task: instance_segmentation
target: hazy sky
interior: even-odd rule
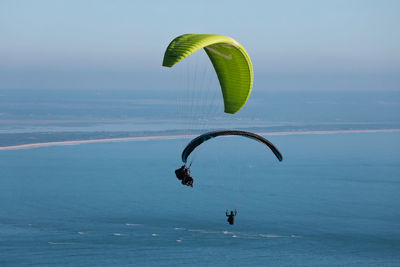
[[[343,89],[347,87],[357,89],[400,89],[400,1],[375,0],[313,1],[169,1],[131,1],[39,0],[33,1],[1,0],[0,8],[0,88],[103,88],[156,89],[164,86],[160,81],[165,73],[161,65],[163,54],[169,42],[178,35],[186,33],[212,33],[228,35],[239,41],[249,51],[255,70],[255,86],[273,89]]]

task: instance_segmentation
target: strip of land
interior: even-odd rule
[[[146,136],[125,137],[115,138],[92,139],[84,140],[60,141],[32,143],[16,145],[5,146],[1,146],[0,150],[7,150],[28,149],[51,146],[74,145],[94,143],[117,142],[142,141],[157,140],[180,139],[184,139],[193,138],[197,136],[197,134],[177,134],[175,135],[168,135]],[[313,135],[340,134],[363,133],[379,133],[400,132],[400,129],[363,129],[361,130],[319,130],[311,131],[313,130],[303,131],[291,131],[269,132],[258,132],[257,134],[265,136],[280,135]]]

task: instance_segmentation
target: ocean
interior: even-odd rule
[[[192,174],[195,179],[195,188],[183,187],[174,176],[173,169],[180,167],[180,152],[188,139],[141,141],[46,147],[22,150],[0,151],[0,265],[5,266],[197,266],[376,266],[399,266],[400,262],[400,151],[400,132],[390,133],[369,133],[286,135],[268,137],[282,152],[285,160],[278,162],[270,152],[256,142],[235,137],[212,141],[198,152],[192,167]],[[238,209],[234,226],[226,224],[225,209]]]
[[[280,163],[271,152],[258,142],[240,137],[215,138],[203,144],[192,155],[192,175],[195,179],[193,188],[182,186],[175,177],[174,170],[181,166],[180,154],[190,139],[183,136],[172,139],[160,138],[152,140],[94,143],[74,145],[46,146],[29,149],[0,150],[0,266],[400,266],[400,137],[398,116],[400,109],[399,92],[369,92],[361,95],[357,92],[325,93],[284,92],[269,94],[272,105],[267,107],[255,98],[237,119],[219,118],[227,126],[268,130],[272,126],[287,127],[285,132],[272,131],[264,134],[283,154],[284,160]],[[19,92],[9,90],[0,94],[0,134],[40,132],[148,130],[157,131],[174,129],[181,125],[175,111],[163,112],[176,104],[176,99],[160,102],[157,93],[148,98],[135,99],[134,94],[89,92],[76,93],[40,91]],[[225,212],[236,209],[235,225],[227,224]]]

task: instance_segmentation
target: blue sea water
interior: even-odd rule
[[[218,127],[229,128],[272,128],[280,126],[294,127],[298,129],[311,128],[316,126],[333,127],[346,126],[354,129],[367,128],[400,128],[400,91],[279,91],[272,91],[254,90],[246,104],[241,111],[234,115],[223,113],[222,97],[218,94],[205,101],[203,96],[185,93],[165,90],[145,92],[134,90],[52,90],[48,89],[22,90],[10,90],[0,90],[0,133],[37,132],[98,131],[157,131],[195,128],[198,124],[204,128],[214,128]]]
[[[278,162],[270,152],[256,142],[233,137],[211,140],[195,153],[192,171],[195,181],[194,188],[183,187],[174,176],[173,170],[180,166],[180,153],[188,139],[105,143],[47,147],[26,150],[0,151],[0,266],[325,266],[400,266],[400,133],[359,133],[343,134],[267,136],[282,152],[285,160]],[[231,226],[226,223],[225,209],[238,209],[235,225]]]

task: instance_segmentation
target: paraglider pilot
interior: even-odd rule
[[[178,180],[181,180],[182,185],[184,185],[188,186],[193,187],[193,184],[194,180],[190,175],[190,169],[185,166],[187,165],[182,165],[180,168],[175,170],[176,178],[177,176]]]
[[[227,220],[230,225],[233,225],[234,223],[234,218],[237,214],[236,208],[234,212],[232,211],[231,210],[229,215],[228,212],[228,210],[226,210],[226,215],[228,218]]]

